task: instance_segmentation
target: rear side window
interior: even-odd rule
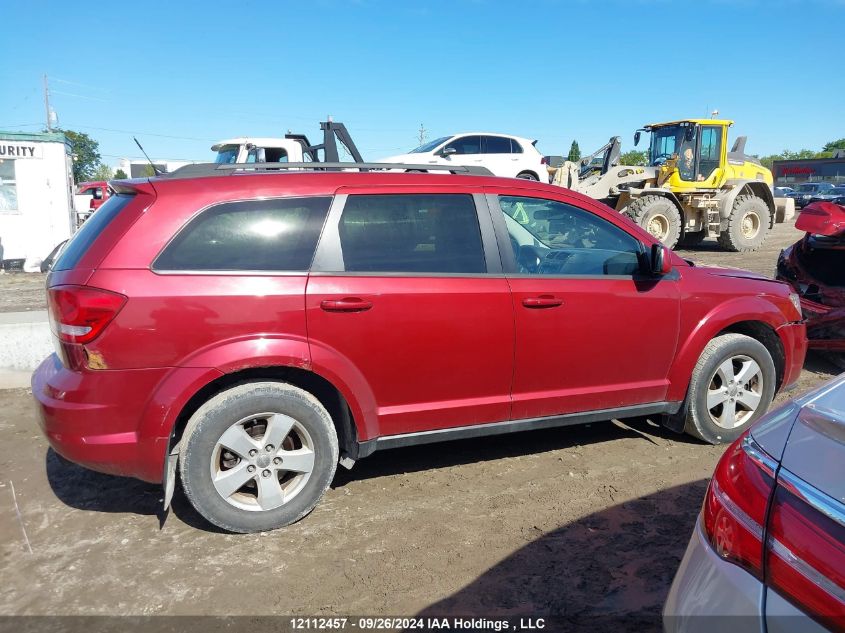
[[[208,208],[188,223],[176,236],[154,262],[153,269],[160,271],[307,271],[310,266],[319,236],[331,201],[331,197],[312,197],[245,201],[224,203]]]
[[[88,250],[96,239],[108,225],[134,197],[134,195],[118,194],[112,196],[94,213],[88,218],[79,230],[68,243],[55,265],[52,270],[66,270],[73,269]]]
[[[345,270],[351,272],[459,273],[480,273],[487,272],[476,210],[472,195],[444,194],[409,194],[405,195],[349,195],[340,222],[339,231]]]
[[[507,154],[511,153],[511,140],[507,138],[492,136],[482,137],[485,141],[484,146],[484,153],[491,154]]]

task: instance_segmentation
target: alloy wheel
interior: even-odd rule
[[[269,412],[252,415],[233,424],[220,436],[215,445],[211,461],[211,474],[212,482],[218,494],[230,504],[238,508],[251,511],[268,511],[286,504],[301,491],[313,473],[315,457],[313,440],[305,428],[292,417],[278,413]]]
[[[707,408],[713,422],[721,428],[730,429],[743,425],[750,420],[759,406],[763,392],[763,373],[758,363],[747,355],[737,355],[727,359],[719,365],[709,383],[707,395]]]

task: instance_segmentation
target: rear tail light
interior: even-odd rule
[[[545,156],[541,157],[541,164],[545,165],[549,165],[550,163],[549,157]]]
[[[802,610],[815,618],[832,630],[845,631],[845,505],[813,488],[785,469],[780,470],[771,512],[767,537],[766,582],[775,590]]]
[[[64,343],[85,344],[95,339],[114,318],[128,300],[124,295],[100,289],[78,286],[60,286],[48,289],[48,298],[51,327],[55,335]]]
[[[711,546],[719,556],[742,567],[757,578],[762,579],[763,537],[767,507],[774,485],[774,473],[776,464],[756,443],[747,432],[730,446],[718,463],[716,470],[708,488],[703,510],[704,529]]]

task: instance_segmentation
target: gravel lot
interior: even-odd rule
[[[395,450],[373,455],[348,472],[341,470],[324,500],[310,516],[290,528],[263,535],[232,535],[216,532],[201,520],[181,496],[160,528],[159,487],[90,472],[57,459],[38,431],[29,393],[20,390],[0,392],[0,534],[4,574],[0,589],[0,614],[339,614],[560,616],[562,622],[587,621],[595,614],[642,616],[644,621],[625,625],[629,630],[659,630],[657,617],[700,507],[708,478],[723,448],[707,446],[642,421],[631,427],[617,422]],[[718,252],[714,243],[682,254],[701,262],[743,267],[771,276],[779,250],[800,236],[792,226],[779,225],[762,250],[749,255]],[[20,296],[20,305],[43,309],[43,276],[0,276],[0,311]],[[810,357],[798,387],[779,401],[826,381],[834,370],[821,359]]]
[[[0,277],[0,313],[39,310],[46,310],[46,299],[45,288],[46,274],[36,273],[2,273]]]

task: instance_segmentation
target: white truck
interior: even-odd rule
[[[364,162],[344,124],[330,120],[319,124],[323,133],[323,143],[319,145],[312,145],[306,136],[301,134],[286,134],[283,138],[267,137],[239,137],[223,140],[213,145],[211,149],[217,154],[214,162],[220,164],[325,162],[330,163],[340,162],[338,150],[338,141],[344,147],[355,162],[360,163]]]

